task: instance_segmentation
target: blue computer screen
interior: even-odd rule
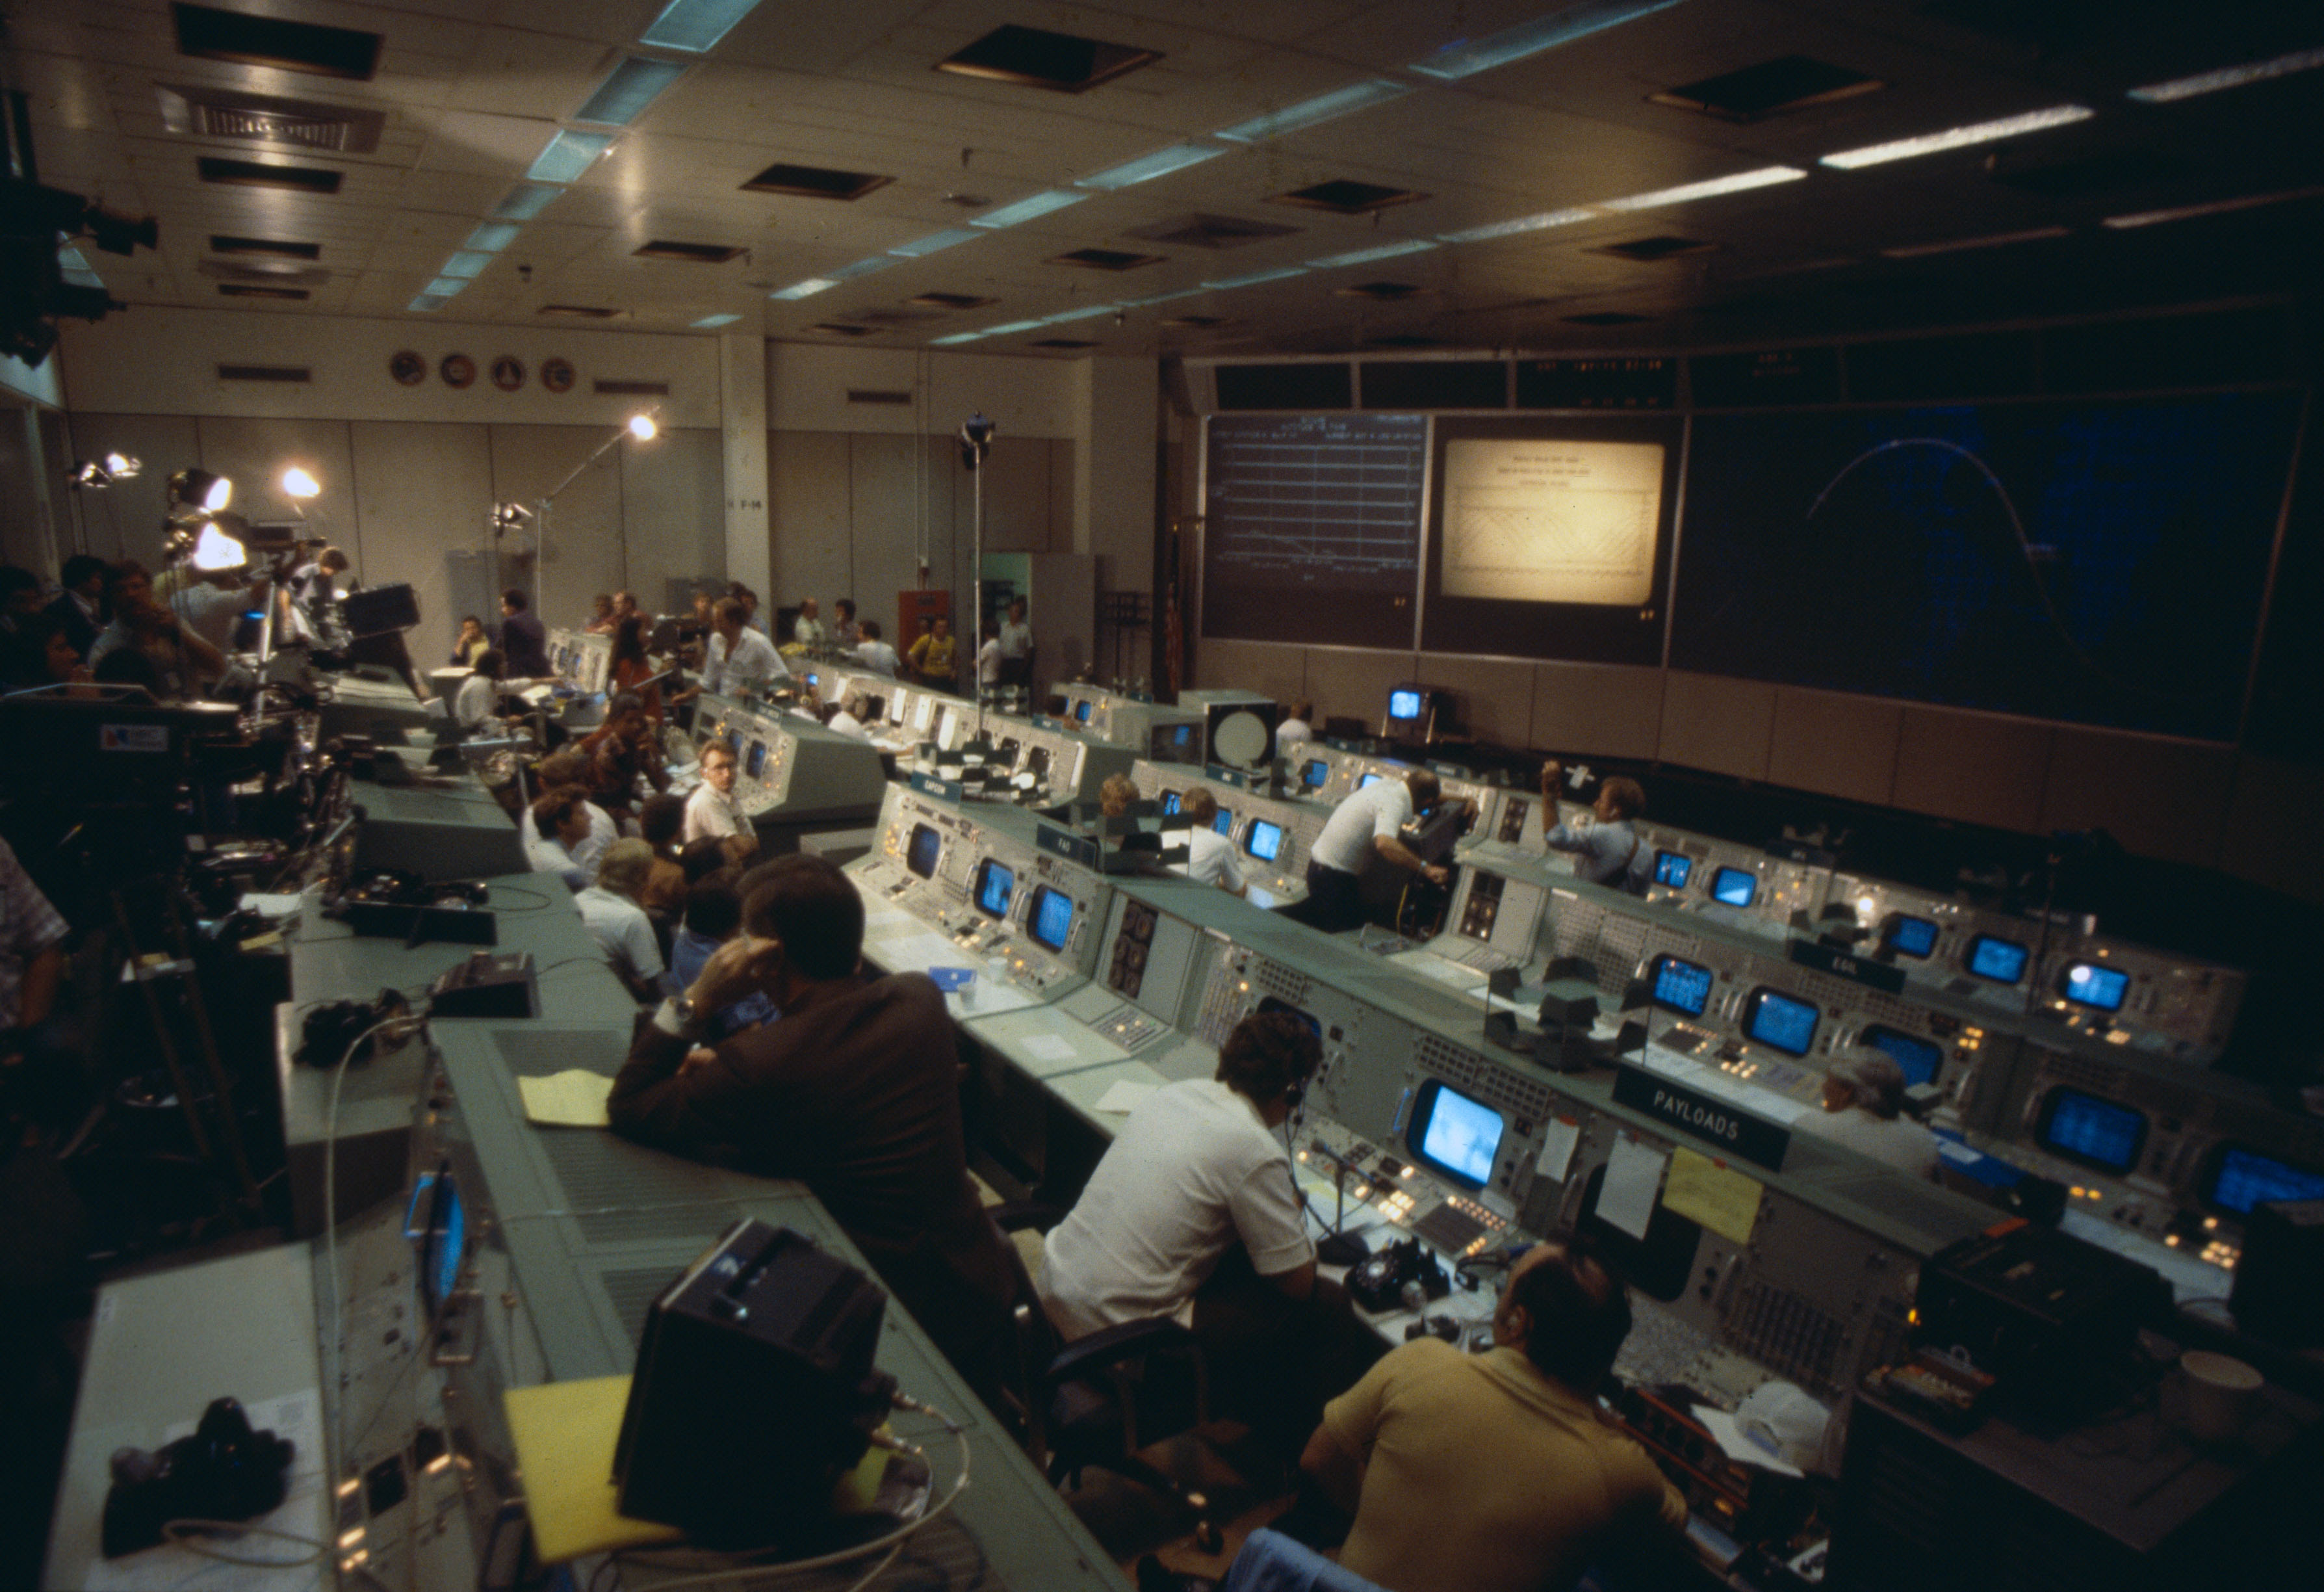
[[[1938,937],[1938,927],[1933,921],[1900,914],[1892,921],[1888,933],[1888,942],[1900,954],[1924,959],[1934,951]]]
[[[1702,1015],[1714,982],[1711,969],[1666,954],[1657,958],[1654,966],[1652,998],[1655,1005],[1689,1015]]]
[[[1749,870],[1731,867],[1720,867],[1714,875],[1711,886],[1711,896],[1720,902],[1737,907],[1749,907],[1756,897],[1758,876]]]
[[[1061,891],[1044,885],[1036,890],[1028,915],[1031,937],[1038,942],[1054,952],[1062,952],[1072,926],[1075,907],[1074,899]]]
[[[1794,1056],[1804,1056],[1812,1046],[1819,1019],[1819,1011],[1813,1004],[1764,988],[1753,995],[1744,1026],[1748,1038]]]
[[[1360,777],[1358,790],[1368,789],[1380,782],[1385,776],[1377,773],[1368,773]]]
[[[2134,1168],[2147,1131],[2147,1122],[2143,1113],[2075,1090],[2058,1088],[2049,1095],[2035,1136],[2041,1146],[2078,1161],[2119,1173]]]
[[[2015,984],[2024,976],[2029,955],[2026,946],[1991,936],[1980,935],[1972,939],[1967,969],[1973,975],[1998,983]]]
[[[1418,690],[1400,689],[1391,691],[1388,707],[1388,717],[1394,719],[1406,720],[1418,719],[1422,712],[1422,695]]]
[[[2209,1204],[2247,1217],[2259,1203],[2284,1200],[2308,1200],[2324,1199],[2324,1173],[2302,1170],[2249,1151],[2230,1146],[2222,1152],[2208,1197]]]
[[[908,841],[906,859],[908,871],[923,878],[933,878],[941,853],[941,838],[938,831],[927,824],[915,824]]]
[[[1181,810],[1182,798],[1181,793],[1176,791],[1166,791],[1162,793],[1160,812],[1166,816],[1177,814]]]
[[[1222,810],[1216,814],[1212,826],[1214,831],[1222,837],[1231,835],[1235,818],[1231,812]]]
[[[744,770],[747,776],[755,779],[762,774],[766,763],[768,748],[763,742],[753,740],[750,745]]]
[[[1091,716],[1092,705],[1088,700],[1082,700],[1076,704],[1075,717],[1078,722],[1084,724],[1088,723]]]
[[[2124,1004],[2131,976],[2125,971],[2085,964],[2073,964],[2066,972],[2062,992],[2065,999],[2075,1004],[2107,1012],[2118,1012]]]
[[[1864,1031],[1862,1041],[1886,1054],[1900,1067],[1908,1088],[1932,1082],[1941,1068],[1943,1055],[1941,1046],[1885,1027],[1874,1026]]]
[[[1278,858],[1283,838],[1283,830],[1279,825],[1255,819],[1245,839],[1245,849],[1252,856],[1261,860],[1272,862]]]
[[[440,1230],[433,1236],[432,1277],[434,1303],[439,1307],[456,1291],[465,1251],[465,1204],[456,1185],[447,1178],[442,1180],[443,1199],[439,1207]]]
[[[1675,889],[1683,889],[1691,876],[1692,859],[1680,853],[1659,849],[1655,855],[1653,880],[1655,884]]]
[[[979,866],[974,894],[976,903],[980,910],[995,918],[1006,916],[1013,895],[1014,881],[1013,870],[988,857]]]
[[[1416,1158],[1433,1169],[1475,1187],[1489,1181],[1504,1125],[1500,1113],[1442,1084],[1433,1082],[1425,1088],[1415,1126],[1416,1143],[1408,1142]]]
[[[1328,764],[1320,759],[1307,761],[1302,771],[1302,782],[1305,787],[1312,789],[1320,789],[1327,783],[1330,772]]]

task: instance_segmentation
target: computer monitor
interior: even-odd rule
[[[2015,984],[2024,977],[2030,954],[2025,945],[1988,935],[1978,935],[1971,940],[1967,965],[1968,971],[1977,976],[1999,984]]]
[[[745,762],[744,773],[749,778],[757,779],[762,774],[766,762],[768,750],[765,742],[754,739],[750,744]]]
[[[1652,1004],[1665,1010],[1699,1017],[1704,1013],[1715,979],[1711,969],[1667,953],[1657,956],[1652,965],[1650,986]]]
[[[1244,849],[1251,856],[1262,861],[1275,862],[1279,855],[1284,837],[1281,826],[1263,819],[1254,819],[1244,839]]]
[[[1358,785],[1359,790],[1368,789],[1381,782],[1386,776],[1378,773],[1367,773],[1360,776]]]
[[[404,1236],[416,1243],[415,1274],[424,1315],[431,1324],[438,1322],[457,1285],[466,1250],[466,1208],[457,1183],[447,1162],[435,1172],[422,1174],[416,1183],[407,1211]]]
[[[1392,721],[1401,723],[1418,722],[1425,711],[1425,694],[1417,687],[1398,687],[1390,691],[1387,716]]]
[[[2203,1199],[2209,1206],[2240,1216],[2249,1216],[2258,1204],[2278,1201],[2301,1201],[2324,1199],[2324,1172],[2302,1169],[2235,1144],[2220,1150]]]
[[[988,857],[980,862],[974,880],[973,896],[979,910],[996,919],[1006,917],[1012,900],[1015,881],[1013,870],[993,858]]]
[[[2122,1009],[2130,983],[2130,975],[2123,970],[2078,962],[2067,967],[2061,980],[2061,994],[2068,1002],[2098,1011],[2112,1013]]]
[[[1301,782],[1304,788],[1312,790],[1323,788],[1328,782],[1330,773],[1329,764],[1322,759],[1311,759],[1305,764],[1301,771]]]
[[[1480,1188],[1489,1180],[1505,1125],[1500,1112],[1434,1078],[1423,1085],[1416,1099],[1406,1137],[1407,1149],[1418,1163],[1447,1180],[1470,1188]]]
[[[2034,1131],[2037,1144],[2070,1161],[2117,1174],[2126,1173],[2135,1166],[2148,1132],[2148,1120],[2143,1112],[2074,1089],[2056,1087],[2046,1097]]]
[[[1166,790],[1161,792],[1159,811],[1164,816],[1176,815],[1181,811],[1183,798],[1181,791],[1174,790]]]
[[[740,727],[730,727],[724,730],[724,737],[730,751],[739,758],[741,754],[743,738]]]
[[[1028,932],[1034,940],[1054,953],[1063,953],[1071,930],[1077,904],[1073,897],[1054,887],[1044,884],[1035,889],[1027,915]]]
[[[1034,745],[1027,753],[1024,772],[1034,776],[1037,782],[1046,782],[1051,764],[1050,750],[1045,746]]]
[[[1215,816],[1212,827],[1216,833],[1223,837],[1231,836],[1236,815],[1222,808]]]
[[[1886,942],[1898,954],[1924,959],[1932,955],[1936,947],[1939,932],[1937,924],[1932,920],[1897,913],[1888,920],[1885,935]]]
[[[1743,1026],[1747,1037],[1794,1057],[1804,1057],[1812,1047],[1820,1019],[1819,1010],[1814,1004],[1763,986],[1753,993],[1747,1005]]]
[[[1085,699],[1076,702],[1074,715],[1076,722],[1085,725],[1090,721],[1093,703]]]
[[[926,823],[916,823],[908,838],[906,859],[908,870],[923,878],[932,878],[937,867],[942,849],[942,838],[938,830]]]
[[[1902,1069],[1907,1088],[1933,1082],[1941,1066],[1944,1052],[1938,1044],[1880,1025],[1868,1026],[1861,1035],[1862,1042],[1887,1055]]]
[[[1656,850],[1652,881],[1656,884],[1674,889],[1683,889],[1691,876],[1692,859],[1681,853],[1666,850]]]
[[[1749,870],[1723,865],[1715,872],[1710,891],[1713,899],[1722,903],[1739,908],[1748,908],[1755,899],[1758,882],[1758,875]]]
[[[949,746],[953,744],[958,721],[956,710],[946,707],[939,717],[935,738],[940,746]]]

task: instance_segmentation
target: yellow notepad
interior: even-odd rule
[[[506,1392],[504,1404],[516,1449],[537,1550],[543,1563],[560,1563],[586,1554],[680,1539],[678,1528],[621,1515],[612,1475],[620,1427],[632,1379],[627,1374],[541,1384]]]
[[[517,1080],[527,1119],[534,1125],[602,1127],[611,1125],[606,1106],[613,1078],[585,1069],[571,1069],[546,1077],[523,1076]]]

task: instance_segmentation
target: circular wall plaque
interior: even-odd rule
[[[504,355],[495,358],[491,367],[491,378],[496,388],[505,392],[515,392],[523,385],[526,371],[523,363],[513,356]]]
[[[542,386],[551,393],[561,393],[570,390],[576,379],[573,366],[564,358],[553,357],[541,362],[540,376]]]
[[[423,356],[415,351],[402,350],[392,355],[389,362],[389,373],[397,383],[407,386],[419,384],[424,382],[427,373],[427,363]]]
[[[473,360],[462,353],[445,356],[439,365],[439,375],[446,384],[456,389],[465,389],[472,384],[476,375],[476,368]]]

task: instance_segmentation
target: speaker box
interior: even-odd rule
[[[396,584],[350,591],[342,601],[342,611],[350,634],[357,639],[414,628],[421,622],[415,589],[409,584]]]

